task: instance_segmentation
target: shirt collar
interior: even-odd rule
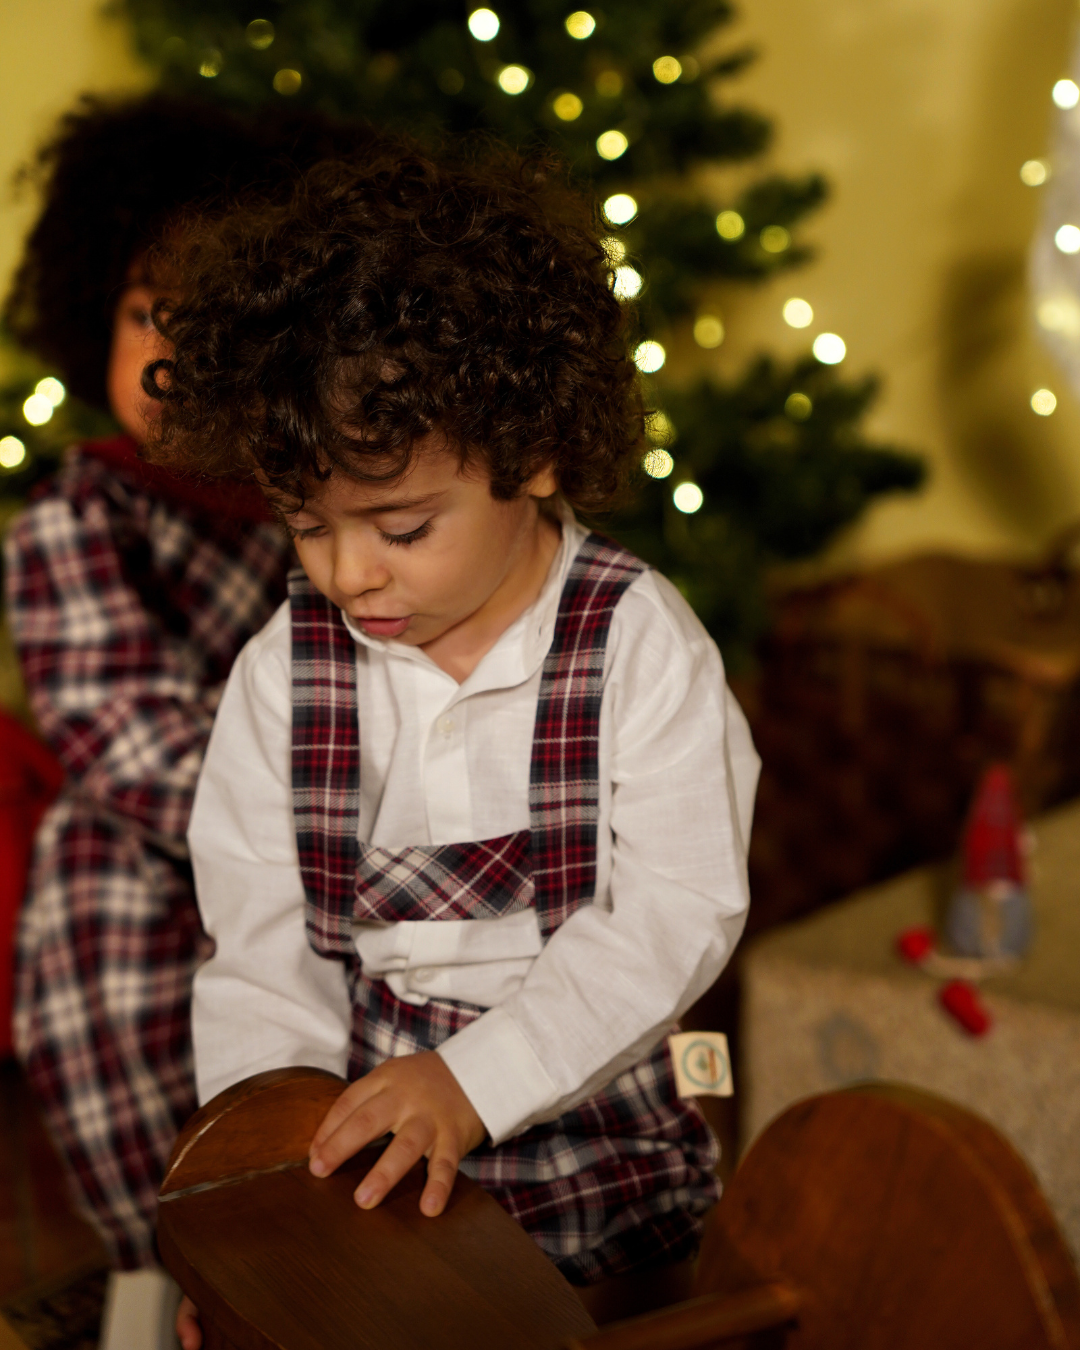
[[[530,678],[541,665],[551,645],[563,588],[568,571],[587,534],[567,505],[560,503],[561,540],[542,589],[536,600],[503,633],[459,689],[461,695],[478,693],[486,689],[511,687]],[[358,644],[388,657],[413,661],[441,674],[456,686],[454,678],[444,672],[418,647],[368,635],[353,623],[344,610],[341,616],[349,633]]]

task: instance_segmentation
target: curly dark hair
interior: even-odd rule
[[[105,380],[113,314],[132,263],[154,243],[176,213],[197,206],[209,207],[232,193],[257,185],[263,190],[281,189],[319,159],[354,151],[367,140],[367,128],[311,113],[264,115],[257,122],[189,98],[153,94],[120,100],[86,96],[60,120],[56,133],[20,176],[40,183],[45,199],[4,306],[4,319],[16,338],[60,373],[71,392],[94,406],[108,409]]]
[[[545,152],[527,158],[490,141],[449,143],[430,153],[411,139],[387,133],[361,157],[317,165],[300,181],[288,205],[251,202],[215,221],[195,221],[181,231],[182,249],[170,265],[182,280],[180,301],[157,315],[160,328],[173,344],[173,358],[146,368],[143,387],[164,403],[149,446],[152,457],[207,474],[255,475],[277,496],[299,503],[336,468],[363,482],[387,482],[405,472],[416,441],[435,430],[464,461],[479,457],[490,471],[493,496],[511,499],[541,467],[552,466],[564,499],[591,514],[613,506],[640,458],[643,418],[636,369],[628,356],[627,312],[612,293],[611,265],[600,244],[595,203],[569,185],[565,168]]]

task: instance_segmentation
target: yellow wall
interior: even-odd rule
[[[771,160],[789,171],[823,168],[834,184],[834,200],[807,228],[821,255],[811,267],[760,291],[726,299],[729,338],[716,355],[693,358],[729,368],[757,346],[794,351],[806,342],[780,321],[780,305],[792,293],[812,301],[820,326],[839,332],[849,344],[848,371],[880,370],[886,390],[872,421],[877,434],[926,452],[933,470],[931,486],[918,498],[882,504],[835,550],[834,560],[875,558],[935,544],[976,552],[1034,550],[1060,525],[1080,514],[1080,405],[1035,340],[1025,313],[1024,267],[1040,194],[1019,183],[1019,164],[1047,149],[1051,83],[1065,72],[1077,0],[742,0],[743,19],[722,41],[751,41],[762,57],[738,82],[733,93],[776,119],[779,133]],[[130,87],[141,79],[119,28],[99,17],[99,0],[5,0],[0,11],[0,178],[5,178],[80,89]],[[32,205],[0,197],[0,278],[9,274]],[[1059,410],[1049,419],[1038,419],[1027,406],[1031,390],[1045,383],[1059,393]]]

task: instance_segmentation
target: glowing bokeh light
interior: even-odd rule
[[[643,459],[643,468],[648,475],[655,479],[664,479],[670,475],[674,467],[674,460],[669,452],[661,448],[655,448],[646,453]]]
[[[552,106],[557,117],[564,121],[572,121],[577,119],[583,111],[583,104],[581,99],[575,94],[571,92],[563,92],[554,99]]]
[[[811,399],[804,393],[799,390],[790,394],[785,402],[785,413],[793,421],[805,421],[811,416],[813,406]]]
[[[671,84],[678,80],[682,74],[682,64],[674,56],[664,55],[655,60],[652,67],[653,73],[657,81],[663,84]]]
[[[298,93],[302,85],[302,74],[296,70],[291,68],[282,68],[275,73],[273,80],[273,88],[278,94],[288,97]]]
[[[1057,230],[1054,237],[1056,246],[1060,251],[1066,254],[1075,254],[1080,251],[1080,228],[1073,224],[1065,224]]]
[[[39,381],[34,390],[34,395],[41,395],[49,400],[50,404],[55,408],[62,404],[66,396],[66,388],[59,379],[49,376]]]
[[[1052,99],[1056,106],[1064,110],[1075,108],[1080,101],[1080,87],[1073,80],[1065,78],[1057,81],[1054,85],[1052,91]]]
[[[198,69],[199,75],[205,78],[214,78],[219,75],[223,66],[223,58],[221,52],[212,48],[204,57]]]
[[[472,36],[477,40],[483,42],[490,42],[497,36],[500,29],[500,21],[498,15],[489,8],[479,8],[468,15],[467,25]]]
[[[614,272],[613,293],[617,299],[625,301],[634,299],[641,291],[643,280],[641,276],[634,268],[627,265],[616,267]]]
[[[1080,303],[1071,293],[1064,292],[1046,297],[1039,301],[1036,310],[1036,316],[1040,327],[1049,332],[1057,332],[1074,339],[1080,337]]]
[[[629,144],[627,137],[620,131],[612,129],[604,132],[597,138],[596,145],[597,151],[602,158],[609,161],[617,159],[623,155],[627,149]]]
[[[846,345],[841,337],[834,333],[825,332],[818,335],[815,339],[812,346],[813,355],[821,364],[833,365],[841,363],[846,357]]]
[[[633,358],[634,362],[638,369],[644,373],[649,374],[654,373],[664,366],[666,359],[666,350],[660,343],[650,340],[645,340],[634,349]]]
[[[53,415],[54,406],[50,399],[43,394],[34,392],[23,402],[22,409],[24,418],[31,426],[41,426],[48,422]]]
[[[1056,410],[1057,400],[1053,392],[1046,388],[1040,388],[1033,393],[1030,400],[1030,406],[1037,415],[1044,416],[1049,416]]]
[[[497,79],[500,88],[509,95],[519,95],[527,89],[532,79],[532,73],[526,68],[519,65],[507,65],[500,70]]]
[[[662,447],[670,446],[675,440],[677,436],[676,428],[666,413],[661,410],[654,410],[646,416],[646,435],[653,444]]]
[[[1022,182],[1027,186],[1036,187],[1045,183],[1049,177],[1049,166],[1045,161],[1038,159],[1032,159],[1024,162],[1019,171]]]
[[[603,236],[599,241],[607,259],[613,266],[622,262],[626,255],[626,247],[623,241],[614,236]]]
[[[638,212],[638,203],[630,194],[618,193],[609,197],[604,201],[602,209],[605,218],[614,225],[625,225],[634,219]]]
[[[275,37],[275,27],[269,20],[257,18],[248,23],[245,32],[246,41],[253,49],[261,51],[271,47]]]
[[[672,495],[673,503],[678,510],[685,514],[692,514],[697,512],[704,503],[704,494],[697,484],[690,482],[684,482],[676,486]]]
[[[785,227],[777,225],[770,225],[761,230],[759,238],[762,248],[767,252],[775,254],[783,252],[791,245],[791,235]]]
[[[739,213],[733,210],[724,210],[716,218],[716,229],[720,237],[728,241],[738,240],[745,232],[745,222]]]
[[[724,338],[724,328],[721,319],[717,316],[709,314],[701,314],[695,321],[693,329],[693,336],[697,345],[706,349],[713,349],[719,346]]]
[[[463,75],[455,68],[449,67],[440,72],[437,81],[440,90],[449,95],[456,95],[463,90],[465,83]]]
[[[8,435],[0,439],[0,468],[10,470],[18,467],[26,460],[26,451],[24,443],[18,438],[12,435]]]
[[[568,15],[565,21],[565,27],[568,34],[574,39],[583,40],[591,36],[596,28],[596,19],[587,11],[579,10]]]
[[[813,310],[810,304],[802,298],[793,297],[787,300],[783,306],[782,313],[785,323],[794,328],[801,329],[808,327],[813,321]]]

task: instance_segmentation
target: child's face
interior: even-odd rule
[[[422,647],[482,615],[496,616],[502,607],[512,610],[519,591],[529,584],[544,523],[537,498],[551,495],[557,487],[551,470],[541,471],[514,501],[499,501],[491,495],[489,473],[480,463],[465,465],[434,436],[421,443],[409,471],[393,484],[364,485],[336,472],[300,511],[285,515],[301,562],[313,584],[370,635]]]
[[[167,343],[154,327],[150,317],[152,305],[160,293],[139,280],[126,285],[116,306],[106,379],[108,398],[113,415],[129,435],[139,443],[145,441],[148,420],[153,417],[159,405],[145,394],[141,385],[143,369],[148,363],[167,355]]]

